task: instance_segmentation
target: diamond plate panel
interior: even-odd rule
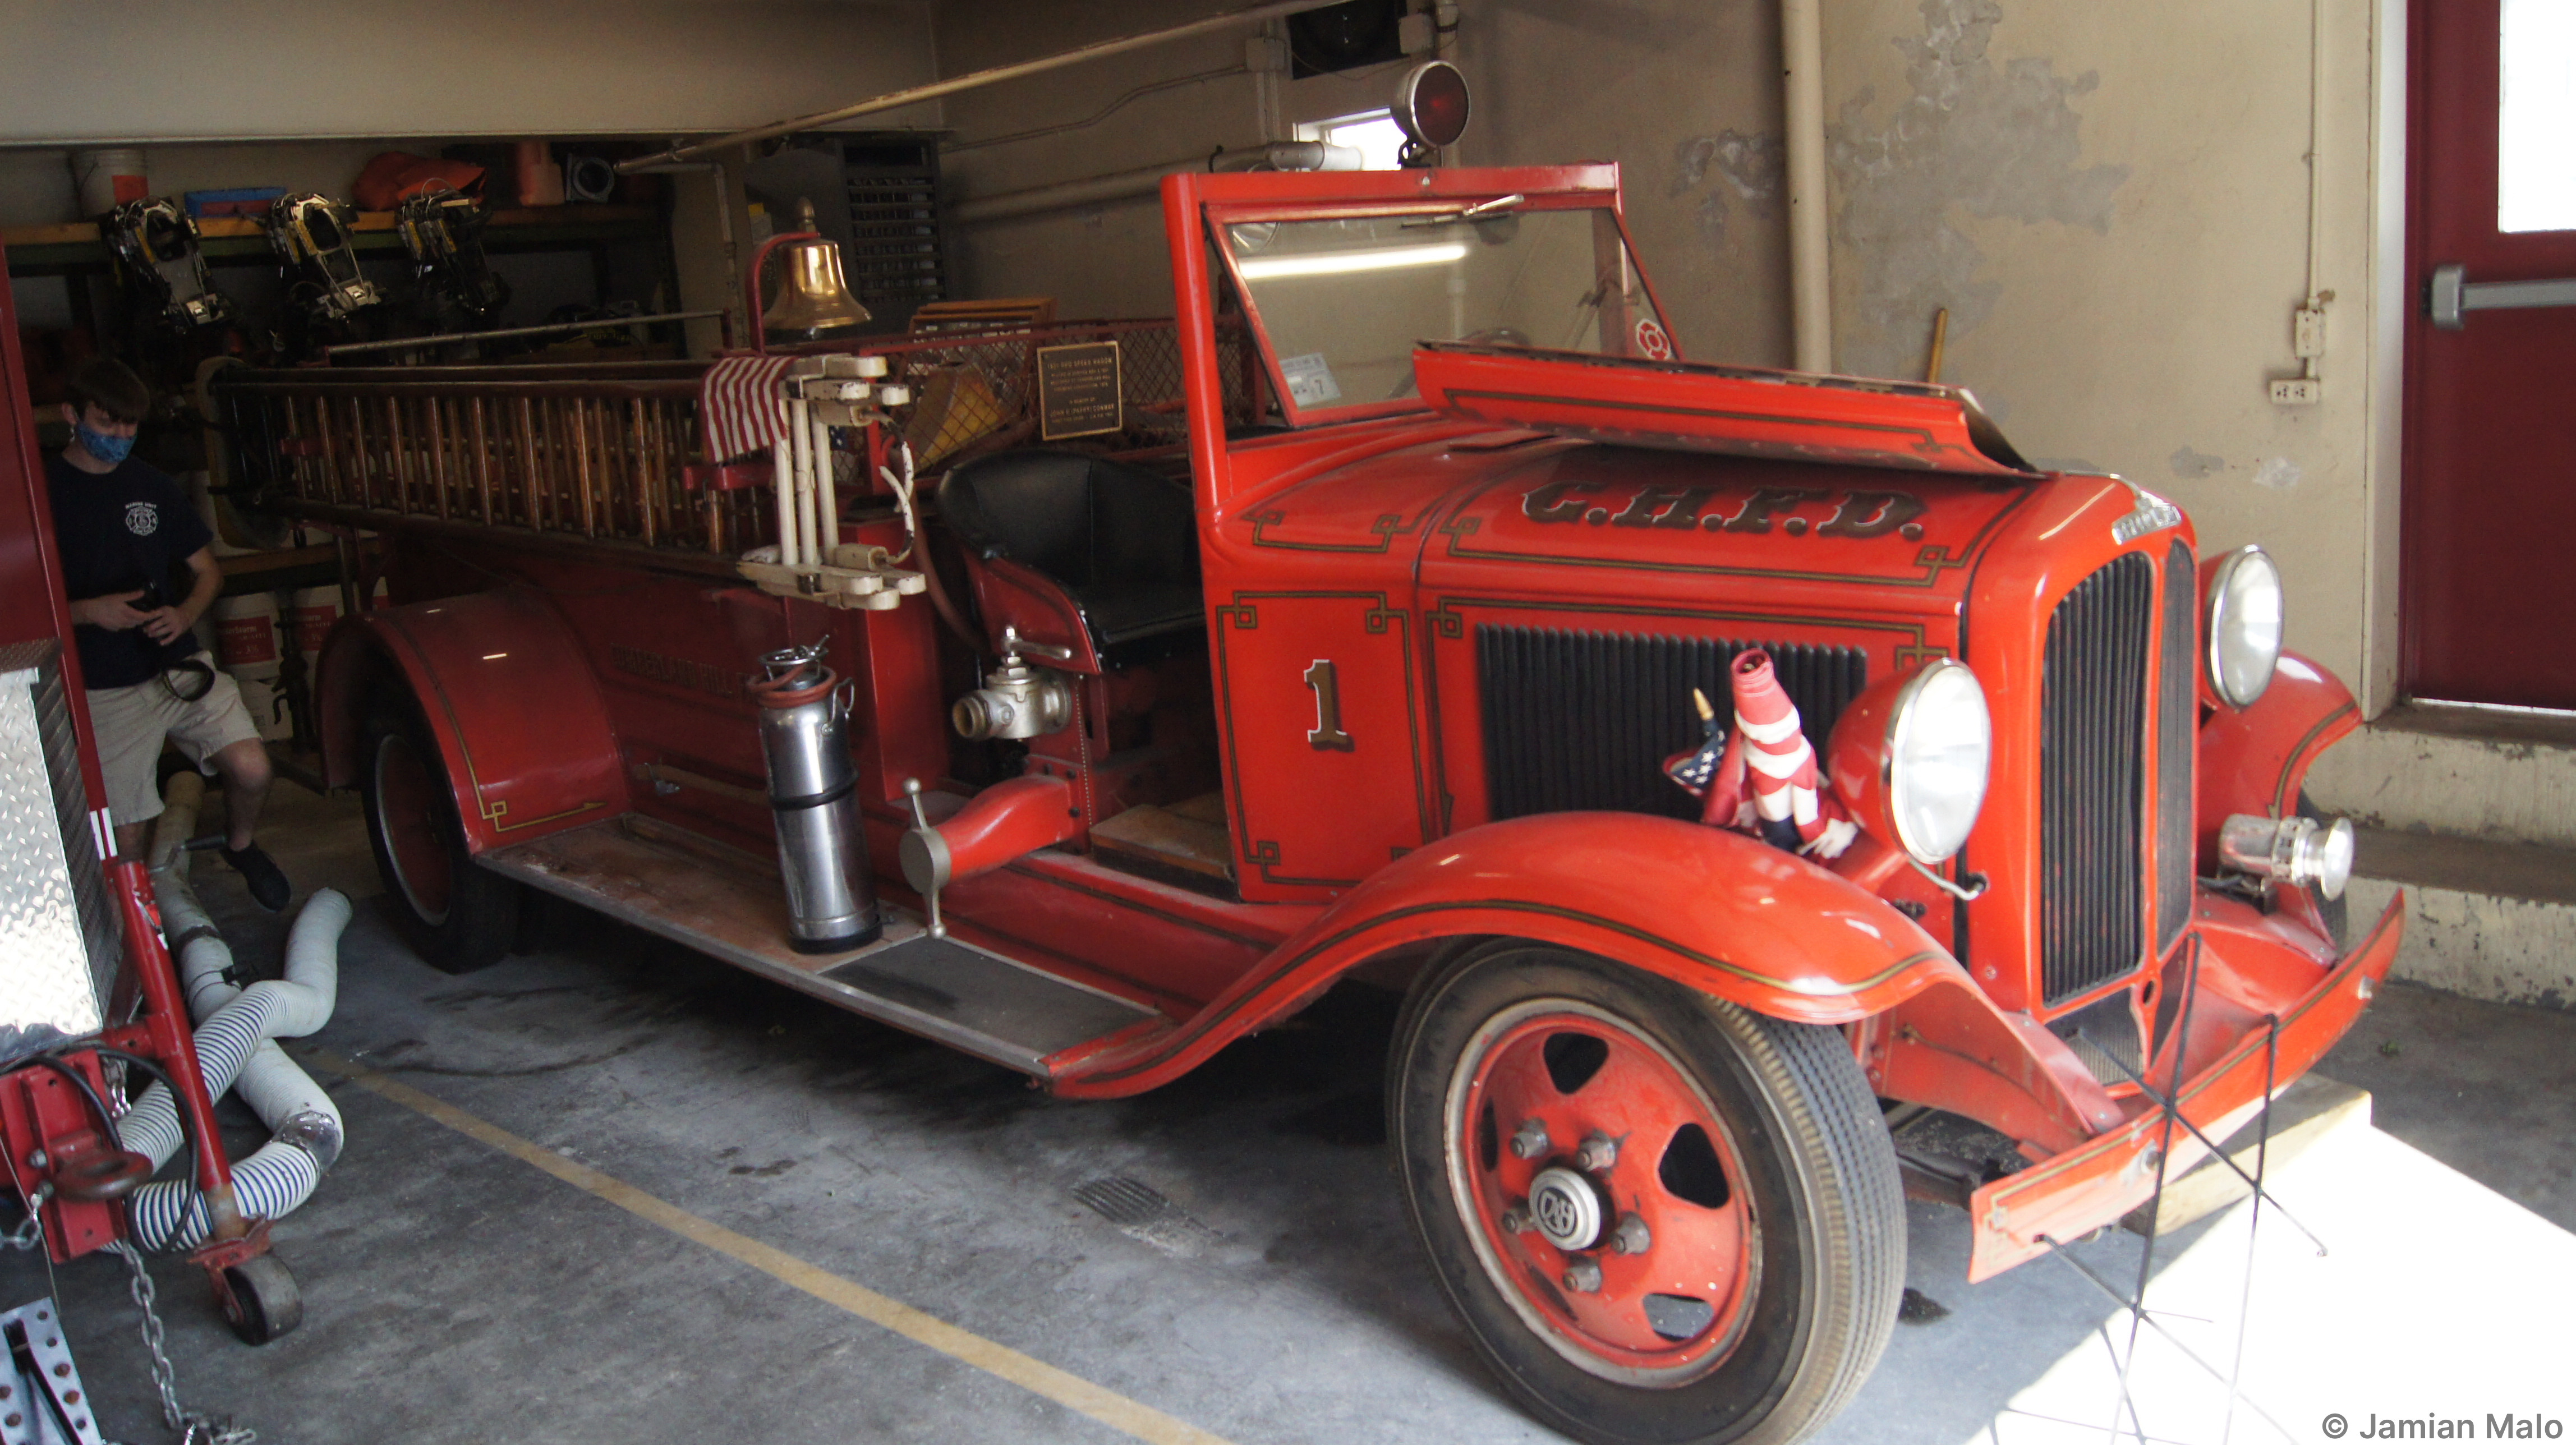
[[[104,1012],[123,964],[121,921],[110,895],[81,771],[77,736],[57,644],[47,639],[0,647],[0,674],[33,667],[39,675],[32,691],[82,931],[86,941],[95,990]]]
[[[24,666],[0,674],[0,1060],[12,1060],[61,1040],[98,1032],[102,1011],[65,838],[65,817],[58,804],[39,708],[39,696],[49,680],[50,667]]]

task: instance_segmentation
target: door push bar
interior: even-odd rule
[[[2466,312],[2476,310],[2568,306],[2576,306],[2576,278],[2468,284],[2464,266],[2455,263],[2438,266],[2432,273],[2427,294],[2427,310],[2436,329],[2463,330]]]

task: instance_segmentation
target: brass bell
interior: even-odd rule
[[[809,341],[850,333],[871,320],[871,313],[850,294],[843,274],[839,246],[828,238],[817,236],[780,247],[785,275],[775,297],[762,315],[762,330],[770,341]],[[799,201],[798,230],[814,230],[814,213],[810,201]]]

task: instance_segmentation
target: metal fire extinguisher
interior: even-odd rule
[[[803,953],[831,953],[855,948],[877,939],[882,928],[854,797],[855,779],[845,736],[851,701],[848,685],[821,661],[824,647],[818,643],[785,648],[761,658],[768,677],[749,686],[760,707],[760,728],[790,921],[792,947]]]

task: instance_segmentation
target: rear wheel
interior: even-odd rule
[[[1904,1219],[1895,1158],[1872,1095],[1838,1031],[1778,1022],[1596,958],[1550,947],[1508,942],[1475,951],[1423,980],[1396,1034],[1389,1107],[1414,1228],[1475,1343],[1507,1387],[1551,1427],[1601,1445],[1786,1445],[1840,1410],[1872,1370],[1893,1326],[1904,1270]]]
[[[446,973],[463,973],[489,966],[507,954],[517,931],[520,885],[473,864],[440,755],[428,729],[406,700],[383,700],[371,713],[362,739],[361,787],[371,846],[401,933],[426,962]]]

